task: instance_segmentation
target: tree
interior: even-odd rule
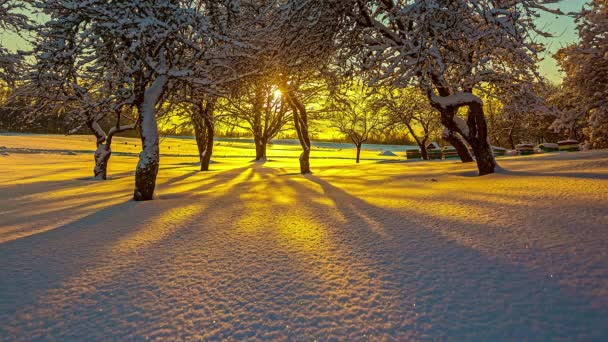
[[[0,0],[0,29],[2,33],[11,32],[22,36],[32,29],[32,24],[29,18],[23,12],[30,10],[29,0]],[[0,81],[9,85],[13,85],[23,67],[24,61],[24,53],[20,52],[11,52],[4,46],[0,46]]]
[[[311,147],[309,125],[310,104],[305,100],[317,91],[317,81],[335,49],[336,35],[342,25],[341,12],[337,11],[334,1],[318,0],[283,0],[257,7],[242,1],[242,10],[251,7],[248,13],[252,13],[248,27],[261,27],[255,33],[253,40],[263,47],[256,56],[257,62],[262,73],[273,77],[292,113],[293,122],[302,150],[299,160],[301,174],[310,173],[310,157]]]
[[[96,139],[94,178],[106,180],[107,176],[107,167],[111,154],[111,144],[113,136],[124,131],[135,129],[135,122],[121,94],[122,89],[120,76],[112,73],[111,70],[90,68],[86,58],[78,59],[86,54],[81,49],[83,37],[77,35],[54,22],[49,22],[37,27],[32,54],[35,58],[26,76],[21,79],[20,86],[13,94],[18,103],[28,104],[28,108],[22,108],[21,119],[25,122],[38,122],[61,113],[64,132],[70,134],[79,132],[86,126]],[[102,127],[102,122],[112,127],[107,133]]]
[[[560,111],[548,101],[557,93],[557,87],[544,83],[539,82],[518,87],[509,87],[505,89],[495,88],[490,90],[490,96],[483,102],[498,107],[497,112],[489,116],[494,138],[496,144],[506,143],[511,149],[515,149],[516,144],[525,142],[534,143],[540,143],[560,140],[557,135],[550,129],[556,114]]]
[[[338,130],[348,138],[356,146],[356,163],[360,163],[360,155],[362,144],[366,143],[371,136],[376,133],[380,133],[381,129],[384,125],[383,119],[378,110],[373,105],[373,95],[369,95],[369,90],[360,83],[349,86],[343,86],[332,93],[327,109],[330,125]]]
[[[496,163],[489,143],[482,99],[473,93],[474,89],[482,90],[483,84],[509,84],[530,82],[535,73],[535,62],[540,46],[531,42],[530,32],[540,32],[532,20],[540,10],[548,10],[542,5],[555,0],[531,0],[509,1],[480,0],[476,1],[454,0],[365,1],[352,0],[349,14],[360,28],[366,48],[360,53],[359,66],[366,71],[372,82],[382,82],[395,86],[405,86],[415,82],[427,96],[430,102],[441,114],[441,121],[451,134],[461,136],[471,147],[475,156],[480,175],[494,173]],[[457,114],[462,107],[466,110],[466,121],[460,121]]]
[[[428,99],[417,88],[409,87],[409,88],[380,90],[380,95],[375,102],[374,107],[385,111],[388,119],[388,125],[393,128],[397,128],[401,129],[404,127],[419,147],[423,160],[429,160],[427,148],[429,138],[438,131],[441,124],[438,115],[433,107],[429,105]]]
[[[593,148],[603,148],[608,147],[608,11],[608,3],[604,0],[592,0],[587,3],[581,12],[576,15],[578,33],[580,38],[579,42],[558,51],[554,57],[566,75],[563,83],[565,100],[560,101],[569,109],[562,111],[562,115],[555,123],[556,128],[567,128],[572,136],[576,131],[576,125],[582,122],[585,126],[583,130],[588,145]]]
[[[218,110],[236,119],[235,124],[240,127],[247,130],[253,135],[256,148],[256,156],[254,160],[264,162],[267,158],[266,152],[268,143],[280,132],[285,128],[286,124],[292,121],[292,114],[283,96],[278,87],[265,78],[255,78],[249,82],[243,83],[235,95],[225,98]]]
[[[197,86],[191,84],[183,83],[180,87],[173,92],[160,113],[160,117],[165,125],[172,125],[175,130],[191,129],[195,138],[198,150],[198,156],[200,164],[200,171],[209,171],[209,167],[213,151],[213,144],[215,133],[215,126],[217,113],[216,104],[219,98],[217,94],[210,94],[205,92]]]
[[[151,0],[110,2],[102,0],[78,2],[63,0],[37,0],[35,5],[51,19],[46,25],[58,26],[60,31],[80,39],[72,49],[66,49],[65,38],[57,37],[55,46],[69,55],[75,55],[71,62],[91,70],[99,69],[110,70],[112,75],[120,75],[120,86],[113,93],[116,97],[125,96],[125,102],[137,110],[137,126],[142,142],[142,150],[136,170],[134,200],[151,200],[153,196],[159,164],[159,142],[157,120],[157,109],[177,82],[187,82],[212,88],[217,83],[226,82],[233,74],[226,62],[226,50],[238,45],[235,41],[220,32],[215,31],[210,19],[205,13],[209,6],[216,5],[216,1]],[[235,1],[224,2],[217,0],[227,6],[223,11],[214,11],[220,19],[238,7]],[[208,76],[224,75],[221,82]]]
[[[217,100],[214,96],[208,95],[192,104],[193,109],[191,113],[191,122],[194,128],[195,137],[199,154],[200,166],[200,171],[208,171],[213,151],[213,145],[215,129],[215,116],[214,118],[215,105]]]

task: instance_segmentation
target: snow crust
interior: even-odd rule
[[[90,174],[92,155],[30,154],[15,152],[0,159],[0,340],[229,340],[260,339],[289,340],[388,340],[451,339],[460,340],[533,339],[600,340],[608,335],[608,212],[605,195],[608,191],[608,150],[505,158],[499,174],[474,178],[475,166],[456,162],[364,163],[358,166],[340,159],[313,159],[314,176],[289,175],[299,169],[297,157],[262,165],[218,156],[214,172],[201,174],[188,158],[166,157],[161,160],[157,200],[143,203],[130,201],[134,156],[113,156],[110,165],[111,182],[84,181]],[[41,148],[26,137],[0,138],[0,146]],[[84,140],[71,146],[84,149],[92,142]]]

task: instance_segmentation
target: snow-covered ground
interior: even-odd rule
[[[501,339],[518,340],[564,339],[575,340],[608,339],[608,151],[568,153],[502,158],[500,174],[475,178],[475,167],[453,161],[405,163],[368,160],[360,166],[345,158],[350,151],[312,151],[320,158],[312,159],[313,175],[300,176],[296,158],[272,158],[272,152],[296,156],[297,151],[269,151],[270,163],[251,164],[240,146],[221,146],[211,173],[196,172],[195,157],[179,157],[196,148],[164,141],[156,201],[131,202],[136,156],[125,149],[110,160],[111,181],[91,181],[92,153],[91,141],[84,137],[0,136],[0,144],[9,155],[0,155],[0,340],[119,340],[142,339],[240,340],[247,339],[309,340]],[[117,140],[116,149],[131,147],[137,140]],[[369,157],[380,158],[377,151],[367,151]]]

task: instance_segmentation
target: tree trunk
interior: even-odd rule
[[[266,149],[267,143],[265,139],[263,138],[255,138],[254,141],[255,141],[256,151],[256,156],[255,161],[258,162],[265,162],[267,158],[266,155]]]
[[[107,143],[100,143],[97,148],[95,152],[95,161],[94,174],[94,178],[100,180],[107,180],[107,166],[112,153],[111,146]]]
[[[140,152],[139,159],[135,174],[135,181],[134,200],[139,201],[152,200],[153,198],[159,166],[159,141],[158,130],[155,107],[162,95],[169,78],[163,75],[158,77],[146,91],[140,104],[138,105],[140,125],[140,133],[142,144],[142,151]]]
[[[423,143],[418,145],[420,150],[422,159],[424,160],[428,160],[430,159],[428,153],[426,143]]]
[[[203,162],[206,145],[207,140],[205,127],[204,122],[200,114],[201,113],[193,113],[191,120],[194,128],[194,133],[198,151],[199,161],[201,164],[201,168]]]
[[[441,123],[448,129],[447,136],[459,137],[455,133],[462,136],[472,148],[475,155],[480,176],[493,173],[497,165],[494,156],[488,137],[488,131],[483,106],[483,101],[472,93],[472,89],[469,89],[465,92],[453,95],[445,82],[436,77],[434,77],[433,82],[439,95],[448,102],[433,100],[434,95],[429,95],[432,105],[441,112]],[[457,122],[456,117],[458,109],[463,106],[468,106],[468,115],[465,129],[461,122]],[[464,161],[460,148],[455,145],[456,138],[453,144]]]
[[[213,149],[214,130],[213,111],[214,104],[212,100],[208,100],[206,104],[201,103],[197,104],[197,107],[191,118],[192,124],[194,128],[196,141],[197,145],[200,165],[200,171],[208,171]]]
[[[301,154],[299,158],[300,166],[300,173],[303,174],[309,174],[311,173],[310,166],[309,157],[310,159],[310,151],[308,150],[304,150]]]
[[[426,146],[426,142],[428,138],[428,136],[422,140],[417,136],[415,131],[410,123],[411,122],[406,121],[405,124],[410,134],[414,139],[420,150],[422,159],[425,160],[430,160]]]
[[[357,164],[360,163],[360,156],[361,148],[361,144],[356,144],[357,153],[356,154],[356,162]]]
[[[490,145],[487,141],[483,143],[472,145],[473,152],[474,152],[480,176],[490,174],[495,172],[496,163],[494,155]]]
[[[298,138],[303,150],[299,158],[300,166],[300,172],[303,174],[307,174],[311,173],[310,166],[310,153],[311,145],[308,128],[308,119],[306,109],[304,105],[300,101],[293,93],[293,91],[288,91],[286,95],[291,105],[293,112],[294,124]]]
[[[453,132],[448,128],[446,127],[442,135],[442,137],[452,145],[456,150],[460,158],[463,163],[473,162],[474,160],[470,153],[470,152],[466,145],[460,136],[457,135],[457,133]]]
[[[512,150],[515,150],[516,146],[515,145],[513,136],[514,128],[515,127],[511,127],[509,131],[508,137],[510,146]]]
[[[114,135],[121,132],[135,128],[135,124],[120,126],[120,121],[117,121],[117,125],[109,131],[105,139],[105,143],[99,143],[95,153],[95,163],[94,174],[96,179],[107,180],[107,167],[112,153],[111,146]]]
[[[204,151],[201,154],[201,171],[208,171],[210,163],[213,150],[214,142],[214,128],[213,121],[209,119],[205,119],[205,127],[207,132],[206,135],[206,142]]]
[[[94,153],[95,166],[93,171],[94,173],[94,179],[102,180],[106,180],[107,169],[107,165],[110,157],[111,151],[105,147],[104,143],[107,138],[105,133],[96,121],[90,120],[92,121],[87,121],[87,125],[96,138],[96,150]],[[107,149],[109,152],[106,152]]]
[[[469,129],[469,134],[467,141],[473,150],[477,164],[480,176],[494,173],[497,165],[495,159],[488,137],[487,130],[487,126],[482,103],[473,102],[469,106],[469,111],[467,121],[467,125]]]

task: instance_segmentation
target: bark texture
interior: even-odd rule
[[[97,150],[95,152],[95,156],[94,179],[104,180],[108,179],[107,178],[107,168],[112,151],[110,145],[106,143],[98,144]]]
[[[256,153],[255,161],[258,162],[263,162],[267,160],[266,149],[267,151],[267,143],[262,136],[261,138],[255,137],[257,138],[254,138]]]
[[[142,101],[138,105],[140,125],[140,133],[142,144],[142,151],[140,152],[139,159],[135,174],[135,181],[134,200],[141,201],[152,200],[153,198],[159,166],[159,140],[155,106],[159,101],[163,93],[168,80],[167,76],[160,76],[145,90]]]
[[[215,129],[213,116],[214,104],[213,100],[209,100],[204,103],[200,103],[196,105],[191,118],[194,129],[199,156],[200,167],[200,171],[208,171],[213,149],[213,142]]]
[[[436,80],[436,87],[440,96],[429,95],[432,105],[441,112],[441,123],[456,137],[459,135],[464,138],[471,147],[474,154],[480,176],[488,174],[494,173],[497,165],[494,156],[488,137],[487,123],[485,117],[483,106],[483,101],[472,93],[472,89],[455,94],[451,92],[449,87],[445,86],[440,80]],[[468,111],[466,123],[462,123],[462,120],[456,115],[460,107],[468,107]],[[463,161],[468,160],[462,149],[454,145]]]
[[[469,129],[468,139],[467,140],[472,148],[477,164],[480,176],[483,175],[494,173],[497,165],[495,159],[488,137],[487,130],[487,123],[485,117],[482,103],[474,102],[469,105],[469,112],[467,120],[467,125]]]
[[[113,136],[118,133],[136,128],[134,124],[123,126],[120,125],[120,112],[117,111],[116,126],[111,129],[107,135],[96,121],[91,121],[87,122],[87,125],[96,137],[97,148],[94,154],[95,166],[93,171],[95,179],[103,180],[107,180],[107,168],[112,152],[111,147]]]
[[[473,162],[474,160],[468,148],[462,139],[462,138],[452,131],[448,129],[446,129],[443,134],[442,137],[452,145],[456,150],[460,158],[463,163]]]

